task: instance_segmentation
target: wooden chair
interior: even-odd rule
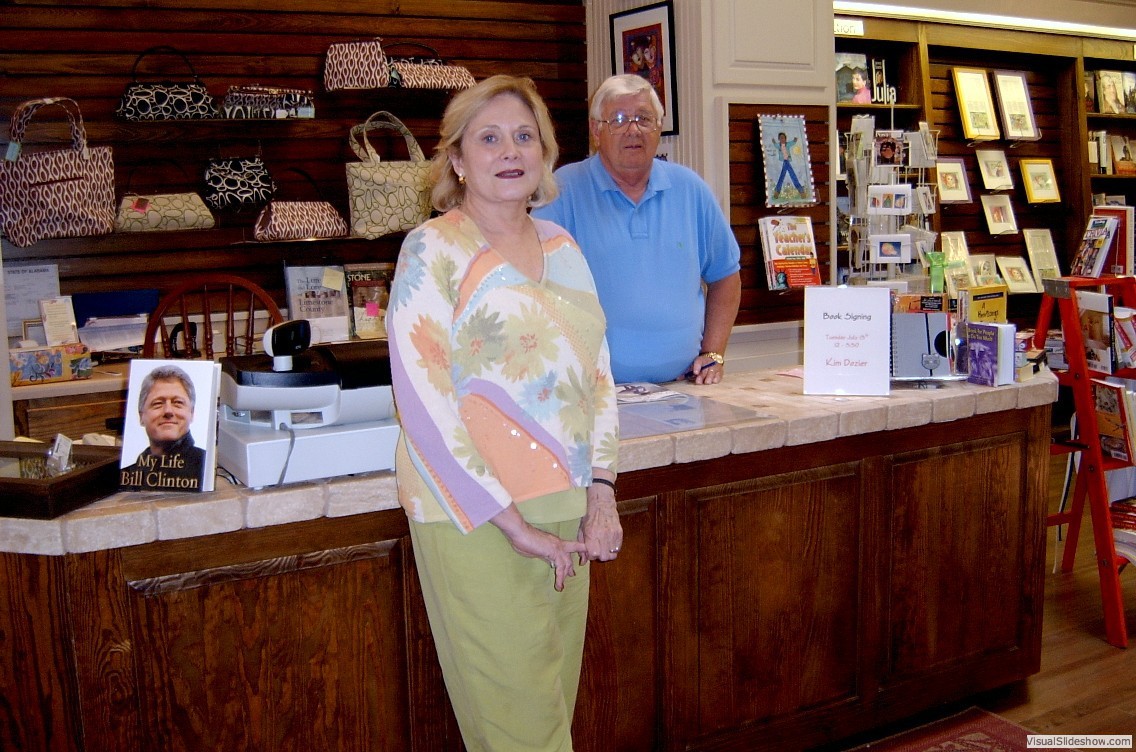
[[[256,315],[259,310],[267,313],[269,327],[285,320],[280,309],[265,290],[251,281],[232,274],[205,274],[191,278],[177,286],[160,299],[148,322],[144,340],[143,357],[214,359],[215,354],[223,355],[252,354],[256,339]],[[214,325],[223,324],[225,336],[220,353],[214,343]],[[220,314],[225,315],[222,322],[214,318]],[[205,322],[199,330],[198,321]],[[183,344],[178,347],[179,335]]]

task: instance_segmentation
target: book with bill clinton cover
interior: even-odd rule
[[[768,286],[770,290],[781,290],[822,284],[811,218],[807,216],[792,216],[772,215],[760,218],[758,223],[765,261]]]
[[[214,489],[216,462],[216,430],[220,373],[220,365],[211,361],[137,359],[130,362],[120,470],[120,489],[171,492],[208,492]]]

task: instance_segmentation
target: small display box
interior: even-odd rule
[[[19,386],[91,378],[93,365],[89,348],[81,343],[9,350],[9,360],[10,380],[12,386]]]
[[[0,516],[39,519],[51,519],[114,493],[118,490],[120,449],[116,447],[75,445],[72,449],[73,468],[62,474],[50,475],[47,468],[47,456],[51,445],[28,442],[0,441]]]

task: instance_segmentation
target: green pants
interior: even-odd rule
[[[575,565],[576,576],[568,578],[562,593],[554,590],[554,572],[545,560],[522,557],[514,551],[502,533],[490,523],[464,535],[451,523],[411,523],[410,531],[425,603],[447,690],[468,752],[570,752],[572,719],[580,675],[588,601],[590,565]],[[580,520],[532,524],[557,536],[574,541]]]

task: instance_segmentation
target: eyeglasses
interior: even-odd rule
[[[634,124],[643,132],[652,132],[658,129],[659,125],[658,119],[652,116],[646,115],[637,115],[632,117],[620,112],[615,114],[611,119],[606,120],[596,119],[596,122],[607,124],[609,132],[613,135],[618,135],[625,132],[629,129],[630,125]]]

